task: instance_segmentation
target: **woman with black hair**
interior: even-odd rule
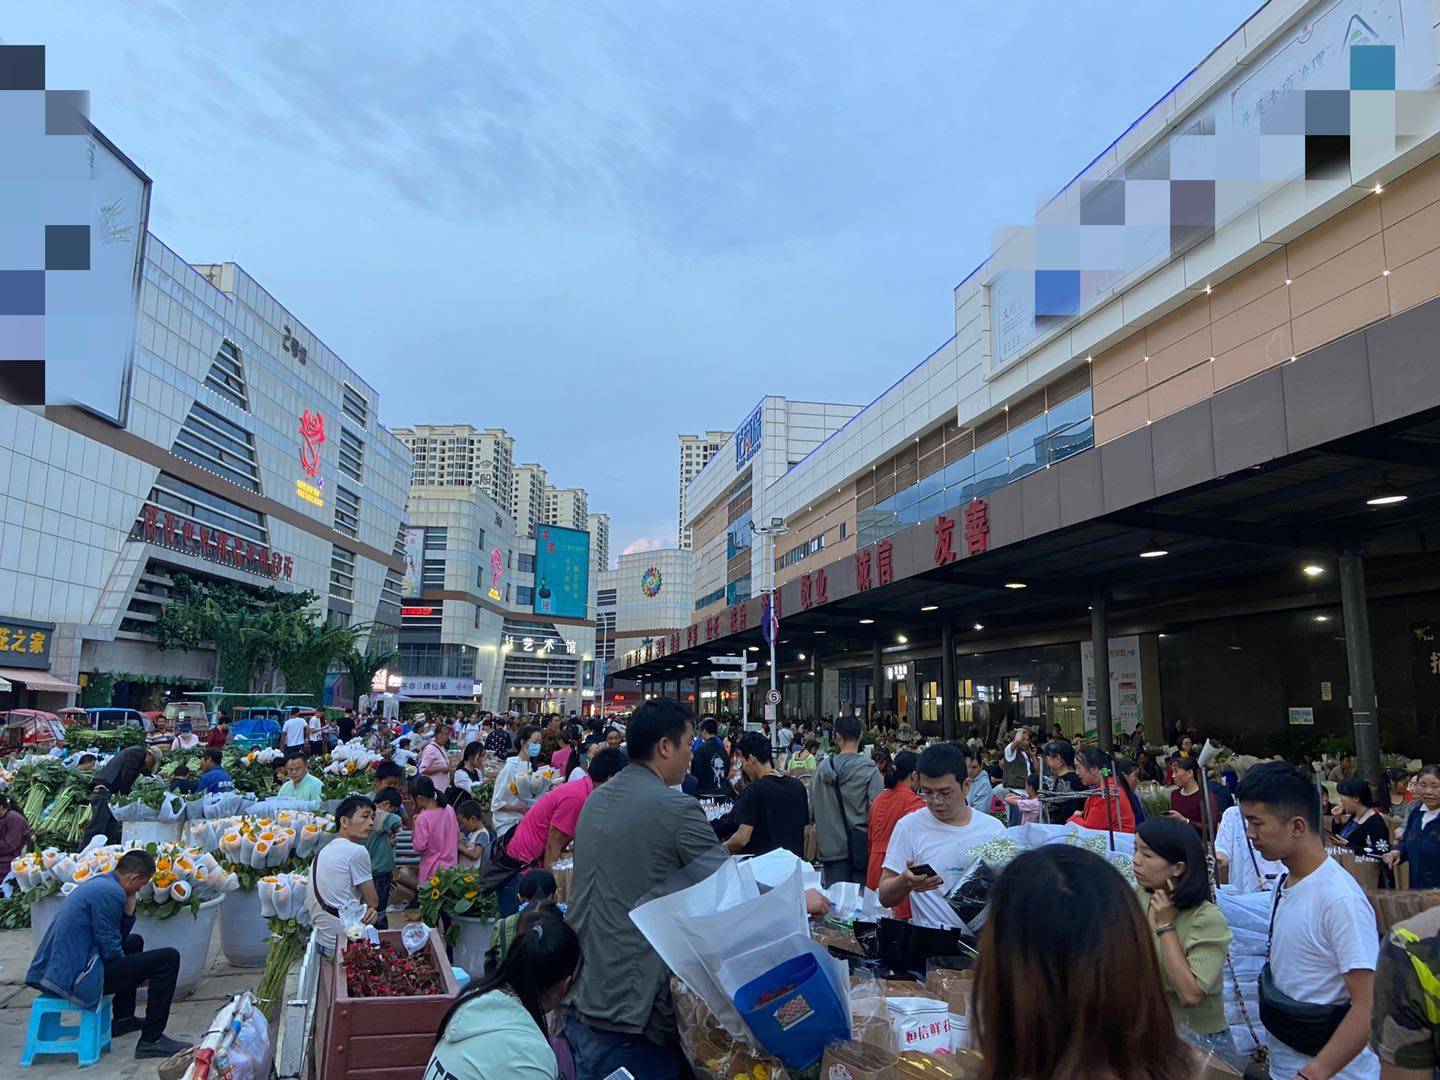
[[[471,797],[475,785],[483,783],[485,777],[484,770],[484,763],[486,752],[482,743],[477,740],[467,743],[463,749],[461,762],[454,772],[453,785],[457,792],[463,792],[464,796],[456,797],[452,794],[452,804],[456,804],[464,798]]]
[[[462,993],[439,1024],[436,1044],[425,1075],[471,1080],[559,1080],[559,1066],[547,1036],[546,1014],[558,1006],[568,991],[582,958],[578,937],[552,905],[544,904],[521,915],[517,935],[497,970]]]
[[[1338,782],[1337,791],[1341,806],[1331,819],[1331,835],[1336,842],[1347,846],[1356,857],[1371,860],[1381,859],[1391,849],[1389,825],[1377,806],[1368,783],[1361,779],[1346,779]],[[1381,886],[1389,888],[1391,883],[1389,867],[1382,867]]]
[[[1087,747],[1076,753],[1076,768],[1079,779],[1091,793],[1085,800],[1084,809],[1073,814],[1068,821],[1086,829],[1127,833],[1135,832],[1135,814],[1129,798],[1129,787],[1123,775],[1114,775],[1114,764],[1111,756],[1096,747]]]
[[[1142,823],[1137,830],[1133,863],[1136,880],[1149,894],[1147,916],[1153,934],[1171,1012],[1182,1034],[1197,1046],[1213,1052],[1238,1069],[1242,1062],[1230,1035],[1224,1011],[1224,975],[1226,958],[1233,933],[1213,899],[1207,875],[1204,851],[1198,834],[1188,823],[1158,817]]]

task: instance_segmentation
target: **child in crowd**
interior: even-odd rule
[[[443,804],[433,782],[429,777],[422,776],[409,779],[409,792],[418,811],[414,817],[412,841],[415,852],[419,858],[418,881],[423,884],[439,870],[457,865],[459,829],[454,810]]]
[[[374,771],[376,796],[385,789],[394,789],[401,799],[402,804],[399,812],[402,825],[407,828],[413,827],[413,820],[409,809],[403,805],[405,793],[404,784],[407,774],[404,767],[390,761],[381,761],[375,767]]]
[[[458,864],[462,866],[482,867],[488,854],[492,838],[482,819],[482,807],[475,800],[466,798],[454,808],[459,828],[458,847]]]
[[[1041,781],[1038,774],[1031,773],[1026,779],[1026,795],[1022,797],[1017,793],[1010,793],[1004,798],[1005,803],[1018,809],[1020,814],[1020,824],[1037,823],[1040,818],[1040,809],[1039,794]]]
[[[493,942],[485,957],[485,968],[487,975],[500,966],[514,941],[519,922],[526,910],[552,900],[558,890],[558,884],[552,872],[544,869],[533,869],[523,874],[519,881],[517,890],[521,902],[519,912],[503,918],[496,923]],[[565,904],[555,905],[562,914],[565,910]]]
[[[365,844],[371,861],[372,875],[377,896],[378,917],[375,924],[378,930],[388,929],[387,908],[396,864],[395,839],[401,824],[403,805],[399,790],[392,786],[381,787],[377,786],[374,796],[376,811],[374,827]]]
[[[181,764],[175,768],[168,789],[179,794],[195,794],[197,782],[191,778],[191,773],[187,766]]]

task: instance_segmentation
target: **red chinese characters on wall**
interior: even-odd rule
[[[888,539],[880,541],[876,547],[877,579],[878,585],[883,586],[891,583],[894,579],[893,554],[893,545]]]
[[[967,553],[972,555],[988,551],[989,535],[988,505],[984,500],[976,499],[967,504],[964,510],[964,525]]]
[[[828,580],[826,570],[822,568],[813,572],[811,576],[814,580],[813,586],[814,600],[815,604],[823,604],[828,602]]]
[[[871,548],[866,548],[857,552],[854,559],[855,579],[855,585],[856,591],[864,591],[872,588],[872,560],[873,552]]]
[[[654,642],[653,647],[655,651],[654,654],[657,657],[662,657],[666,655],[667,639],[662,637]]]
[[[678,632],[671,635],[669,650],[672,654],[680,651],[680,640]]]
[[[806,574],[801,576],[800,581],[800,600],[802,609],[810,609],[813,605],[813,597],[812,592],[813,588],[810,575]]]
[[[688,649],[698,645],[699,628],[699,624],[692,624],[686,628],[686,643]]]
[[[162,510],[153,503],[146,503],[142,507],[139,519],[131,533],[132,539],[165,547],[262,576],[291,579],[293,571],[293,557],[273,551],[265,546],[203,524],[197,524],[169,510]]]
[[[705,637],[707,642],[720,636],[720,616],[716,615],[706,619],[706,630]]]
[[[955,523],[954,519],[941,514],[933,527],[935,538],[933,560],[936,565],[942,565],[954,560],[956,556],[953,544],[953,536]]]

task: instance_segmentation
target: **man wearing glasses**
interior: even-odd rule
[[[913,924],[939,928],[960,928],[960,920],[944,898],[959,883],[971,862],[971,849],[1005,834],[1005,827],[997,818],[973,809],[966,801],[970,785],[967,752],[955,744],[943,743],[926,748],[920,755],[917,767],[920,779],[919,794],[927,807],[901,819],[895,827],[886,852],[878,891],[880,902],[889,909],[910,898]]]

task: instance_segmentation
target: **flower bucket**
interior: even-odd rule
[[[465,970],[472,980],[478,982],[484,977],[485,955],[492,942],[495,924],[493,920],[457,915],[452,916],[455,933],[452,958],[454,965]]]
[[[134,932],[143,938],[146,949],[173,947],[180,953],[180,963],[175,994],[176,998],[183,998],[193,992],[206,971],[214,930],[225,896],[218,896],[203,903],[195,913],[180,911],[165,920],[142,914],[137,917]]]
[[[59,893],[30,903],[32,954],[38,950],[47,929],[57,913],[64,898]]]
[[[818,1061],[828,1043],[849,1038],[850,1027],[844,1006],[813,955],[805,954],[788,960],[742,986],[733,997],[737,1010],[763,1048],[778,1057],[788,1068],[803,1070]]]
[[[228,895],[219,916],[222,953],[233,966],[243,968],[263,968],[268,955],[271,935],[265,918],[261,915],[258,891],[253,888],[242,888]]]
[[[152,843],[156,844],[180,841],[183,824],[183,819],[173,821],[128,821],[122,823],[122,844],[128,848],[140,848]]]

